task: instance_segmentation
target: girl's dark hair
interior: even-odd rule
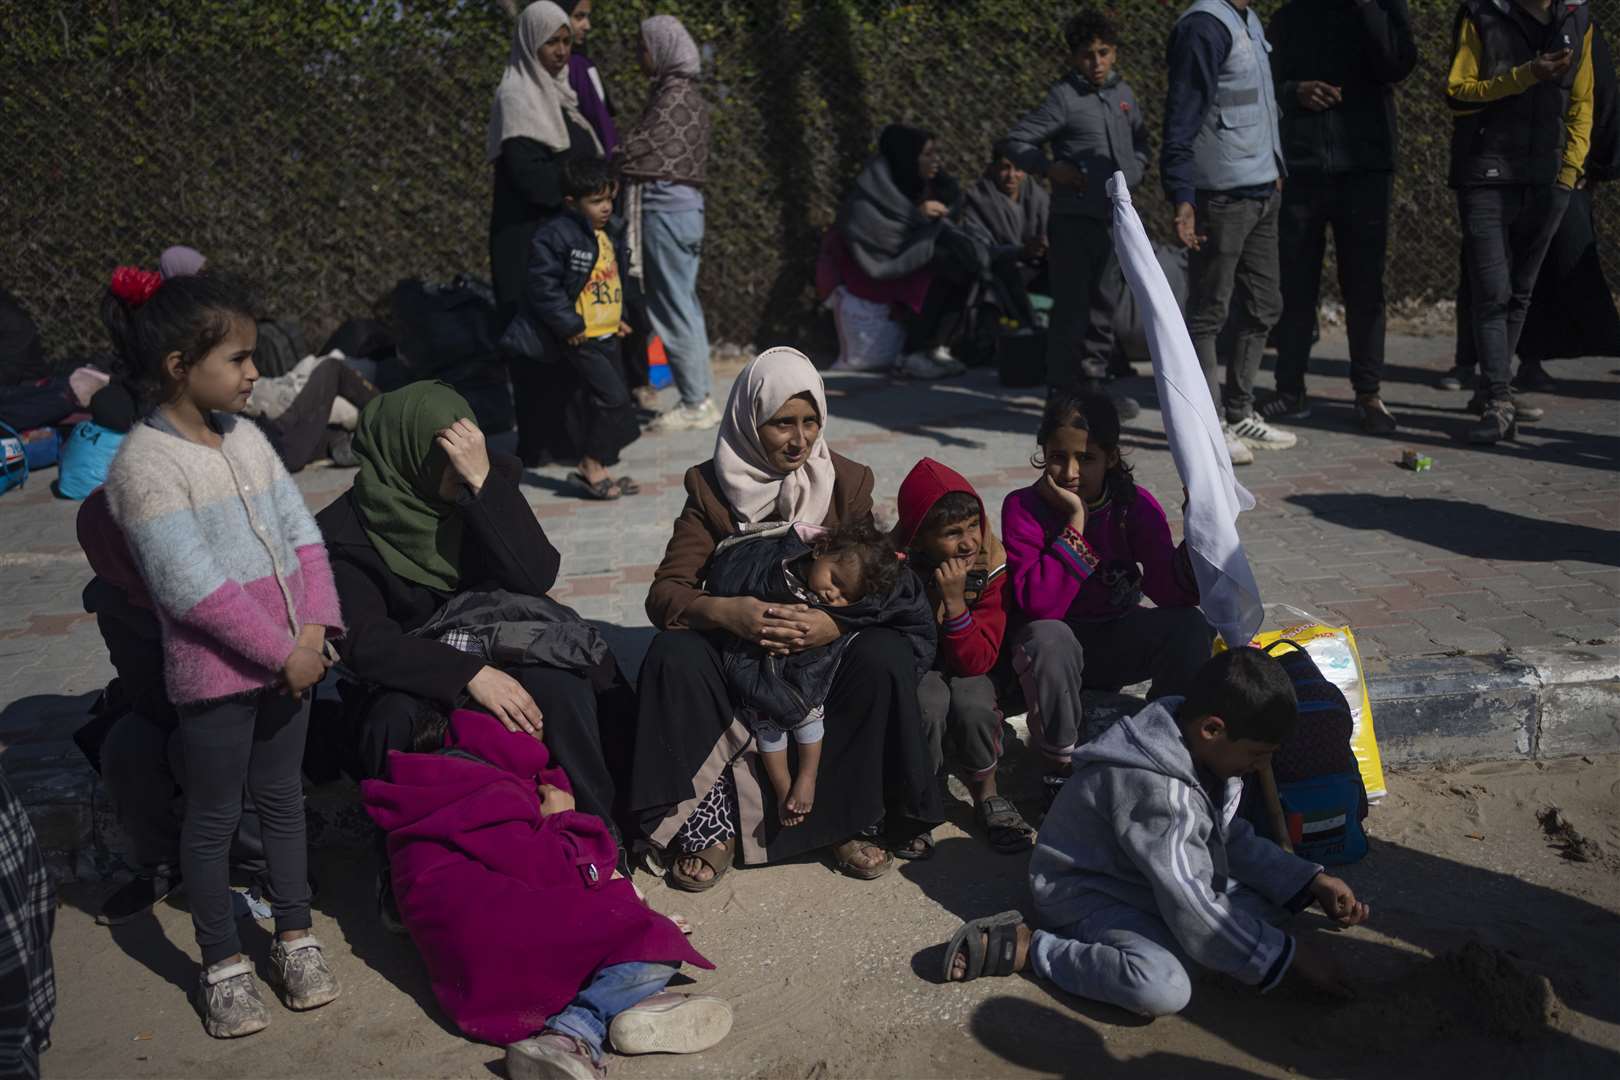
[[[1117,407],[1106,394],[1081,394],[1079,405],[1086,420],[1089,433],[1089,442],[1106,453],[1114,455],[1116,461],[1107,470],[1107,492],[1124,507],[1135,502],[1136,490],[1133,467],[1126,462],[1119,445],[1121,425]]]
[[[410,753],[433,753],[444,750],[449,718],[448,713],[427,699],[417,699],[412,718]]]
[[[815,557],[852,555],[857,559],[864,595],[887,594],[897,586],[901,570],[901,564],[888,535],[867,522],[853,522],[833,527],[811,541],[811,550]]]
[[[1075,53],[1095,40],[1100,40],[1106,44],[1117,46],[1121,43],[1121,35],[1111,12],[1098,8],[1086,8],[1067,19],[1063,29],[1063,35],[1070,52]]]
[[[1044,448],[1054,437],[1058,431],[1066,427],[1089,432],[1089,424],[1083,405],[1082,395],[1074,391],[1054,390],[1049,395],[1040,420],[1036,438],[1038,449],[1031,457],[1031,465],[1039,470],[1045,467]]]
[[[148,396],[163,386],[162,358],[177,352],[186,366],[199,362],[229,334],[234,317],[255,318],[251,299],[243,283],[228,276],[206,271],[198,274],[167,279],[145,302],[134,306],[107,289],[101,300],[101,314],[117,359],[118,371]]]

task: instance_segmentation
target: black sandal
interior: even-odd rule
[[[620,496],[633,496],[639,494],[641,490],[640,485],[629,476],[621,476],[614,481],[614,485]]]
[[[612,478],[606,478],[594,484],[590,482],[580,473],[576,471],[568,475],[567,482],[570,489],[581,497],[594,500],[609,501],[619,498],[621,493]]]
[[[1022,914],[1014,909],[995,915],[966,921],[947,943],[942,968],[943,982],[967,982],[983,976],[1007,976],[1015,972],[1018,930],[1023,921]],[[967,953],[967,962],[960,978],[953,978],[952,969],[955,958],[965,949]]]
[[[980,825],[986,829],[990,846],[996,851],[1003,854],[1018,854],[1032,849],[1034,840],[1034,831],[1013,804],[1003,796],[997,795],[988,798],[976,808],[976,816]]]
[[[930,831],[921,833],[907,840],[890,840],[887,848],[895,858],[907,861],[919,861],[931,858],[935,851],[935,841]]]

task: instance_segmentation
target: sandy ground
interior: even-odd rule
[[[1539,763],[1490,764],[1397,774],[1369,821],[1374,850],[1343,874],[1374,907],[1368,926],[1341,934],[1313,916],[1296,923],[1306,934],[1331,936],[1361,989],[1358,1002],[1333,1004],[1289,983],[1266,997],[1217,976],[1199,976],[1191,1006],[1182,1015],[1149,1023],[1020,977],[939,986],[940,942],[966,917],[1028,905],[1023,858],[998,857],[962,829],[971,815],[959,802],[932,858],[868,884],[844,878],[813,861],[736,873],[707,895],[687,896],[638,874],[655,907],[690,917],[698,945],[720,968],[687,985],[728,997],[736,1006],[736,1029],[723,1045],[696,1057],[615,1059],[615,1077],[737,1076],[757,1078],[1063,1076],[1567,1077],[1620,1076],[1620,755]],[[208,1039],[184,996],[194,977],[189,921],[181,901],[111,933],[90,917],[107,885],[67,889],[54,938],[61,1009],[44,1067],[47,1077],[503,1077],[500,1049],[467,1042],[445,1027],[409,941],[388,936],[372,920],[370,856],[362,846],[322,848],[315,863],[322,887],[315,924],[345,988],[341,1000],[313,1014],[295,1015],[275,1007],[270,1030],[231,1044]],[[1588,861],[1572,861],[1536,819],[1551,804],[1586,838]],[[262,961],[270,940],[264,928],[250,928],[246,947]],[[1486,947],[1457,954],[1470,940]]]

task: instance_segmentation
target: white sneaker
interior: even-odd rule
[[[653,1053],[687,1054],[701,1052],[718,1044],[729,1034],[733,1021],[733,1009],[725,1000],[709,995],[676,993],[666,991],[654,995],[615,1016],[609,1027],[609,1037],[614,1050],[623,1056]]]
[[[712,398],[706,397],[698,406],[679,405],[662,413],[647,425],[647,431],[655,433],[667,433],[683,431],[709,429],[718,426],[721,418]]]
[[[1270,426],[1257,415],[1252,414],[1239,421],[1228,424],[1227,429],[1230,436],[1234,437],[1251,449],[1274,450],[1290,449],[1296,445],[1297,436],[1291,432]]]
[[[927,380],[945,378],[961,374],[966,369],[953,359],[940,360],[937,356],[922,352],[916,352],[903,355],[895,365],[894,373],[902,377]],[[936,354],[943,350],[935,350]]]
[[[1223,433],[1225,440],[1226,448],[1233,466],[1250,465],[1255,460],[1252,451],[1234,435],[1230,425],[1223,425]]]

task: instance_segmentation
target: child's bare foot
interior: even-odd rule
[[[987,975],[1008,975],[1024,970],[1028,963],[1028,954],[1033,931],[1022,922],[1016,912],[1008,912],[1001,915],[967,921],[947,944],[948,956],[945,978],[947,982],[967,981]],[[970,938],[977,935],[981,960],[975,966]],[[1013,947],[1010,963],[1004,952],[1010,936]]]
[[[802,772],[795,778],[786,796],[782,799],[779,810],[779,815],[784,826],[800,825],[813,808],[816,782],[815,776]]]

